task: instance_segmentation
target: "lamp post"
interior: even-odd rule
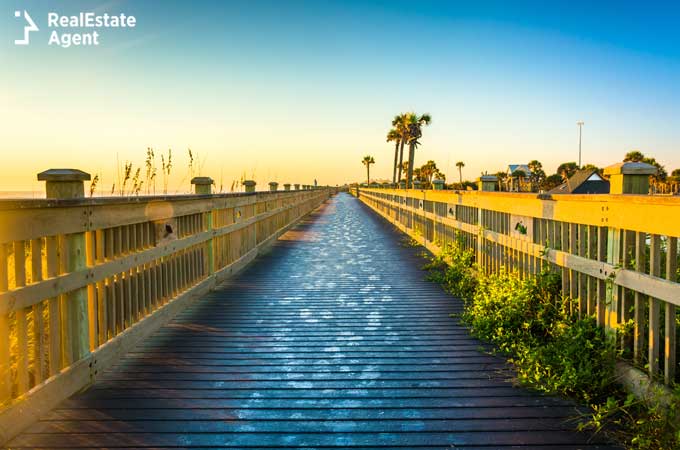
[[[579,169],[581,168],[582,164],[582,126],[584,125],[584,121],[579,121],[578,120],[577,125],[579,129],[579,154],[578,163]]]

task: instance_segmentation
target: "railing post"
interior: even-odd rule
[[[253,180],[245,180],[243,183],[245,190],[246,193],[251,193],[255,192],[256,182]]]
[[[656,167],[647,163],[637,162],[623,162],[604,168],[604,174],[610,176],[610,194],[617,195],[629,194],[644,195],[649,194],[649,177],[657,173]],[[612,278],[606,285],[605,327],[614,334],[619,321],[619,303],[621,296],[621,288],[615,285]],[[616,267],[620,267],[622,263],[621,247],[623,230],[609,227],[607,231],[607,251],[606,262]],[[652,302],[658,301],[652,298]],[[614,277],[615,273],[610,275]]]
[[[286,183],[282,186],[284,186],[284,190],[286,191],[290,191],[291,189],[291,185],[290,183]]]
[[[273,182],[269,182],[269,190],[272,192],[276,192],[278,189],[278,182],[272,181]]]
[[[90,353],[89,337],[88,292],[86,286],[64,294],[64,303],[66,310],[63,316],[66,322],[62,325],[67,332],[63,339],[64,353],[73,361],[78,361]],[[38,181],[46,181],[46,190],[47,198],[60,199],[71,199],[84,198],[84,180],[90,180],[90,174],[74,169],[51,169],[38,174]],[[65,253],[64,258],[65,263],[64,272],[69,273],[86,269],[87,265],[86,248],[86,232],[78,232],[64,235],[64,245],[62,249]]]
[[[190,181],[194,186],[195,194],[200,195],[208,195],[212,194],[212,186],[214,182],[212,178],[208,177],[195,177]],[[206,247],[208,274],[211,275],[215,272],[214,257],[214,245],[212,237],[206,243]],[[212,208],[206,212],[206,229],[209,233],[213,227],[213,211]]]
[[[207,195],[212,194],[212,186],[214,182],[212,178],[208,177],[195,177],[191,179],[191,184],[194,185],[195,194],[200,195]]]
[[[300,185],[299,183],[295,183],[294,186],[294,188],[296,191],[300,189]]]
[[[604,168],[604,174],[610,176],[610,194],[630,194],[647,195],[649,192],[649,176],[657,174],[657,168],[650,164],[639,162],[623,162]]]

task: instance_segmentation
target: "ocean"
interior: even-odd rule
[[[34,199],[45,198],[45,191],[0,191],[0,199]]]

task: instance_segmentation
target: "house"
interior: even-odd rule
[[[508,191],[523,191],[532,190],[528,182],[531,172],[527,164],[510,164],[506,170],[505,189]],[[522,177],[514,177],[513,174],[517,171],[522,171],[525,175]]]
[[[596,169],[589,169],[587,170],[579,170],[563,184],[549,191],[548,194],[608,194],[610,191],[610,184],[608,180],[602,178]]]
[[[530,175],[531,171],[528,166],[527,164],[510,164],[507,169],[507,177],[510,178],[515,171],[519,170],[523,172],[524,172],[525,176],[524,178],[528,177]]]

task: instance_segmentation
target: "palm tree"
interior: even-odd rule
[[[375,163],[374,159],[371,155],[367,155],[363,158],[362,163],[366,166],[367,174],[367,184],[370,185],[370,165]]]
[[[523,179],[527,177],[527,175],[524,170],[518,169],[511,173],[511,175],[512,179],[517,181],[517,191],[518,193],[521,189],[520,185],[521,183],[521,179]]]
[[[465,167],[465,163],[462,161],[458,161],[456,164],[457,169],[458,167],[459,173],[459,180],[462,186],[463,179],[462,181],[462,168]]]
[[[539,187],[543,180],[545,179],[546,175],[542,168],[542,163],[537,160],[533,160],[528,163],[528,167],[530,172],[529,177],[531,184],[532,191],[536,191]]]
[[[428,114],[423,114],[419,117],[414,113],[407,113],[408,132],[409,154],[409,163],[407,179],[407,188],[411,188],[412,182],[415,150],[419,144],[418,140],[422,135],[422,127],[431,124],[431,116]]]
[[[634,150],[636,151],[631,151],[627,153],[626,154],[623,161],[626,162],[643,162],[645,159],[645,155],[639,151]]]
[[[439,171],[436,164],[433,160],[428,160],[426,164],[421,167],[419,173],[420,177],[416,176],[416,178],[425,183],[425,187],[428,188],[431,186],[433,178]],[[417,170],[419,169],[414,169],[414,175]]]
[[[407,120],[408,114],[402,114],[404,113],[397,115],[393,118],[392,124],[395,130],[399,135],[400,142],[399,161],[397,167],[397,171],[398,175],[395,182],[401,182],[403,163],[403,156],[404,146],[408,138],[408,129]]]
[[[499,191],[500,191],[504,190],[502,188],[504,180],[507,178],[507,173],[502,171],[500,171],[496,173],[496,174],[498,181]]]
[[[386,141],[389,142],[395,141],[394,163],[393,168],[393,184],[396,183],[398,159],[399,150],[401,139],[401,135],[397,129],[393,128],[388,132]]]
[[[579,169],[578,165],[574,162],[568,162],[560,164],[557,169],[557,173],[560,174],[565,181],[575,174],[578,169]]]

